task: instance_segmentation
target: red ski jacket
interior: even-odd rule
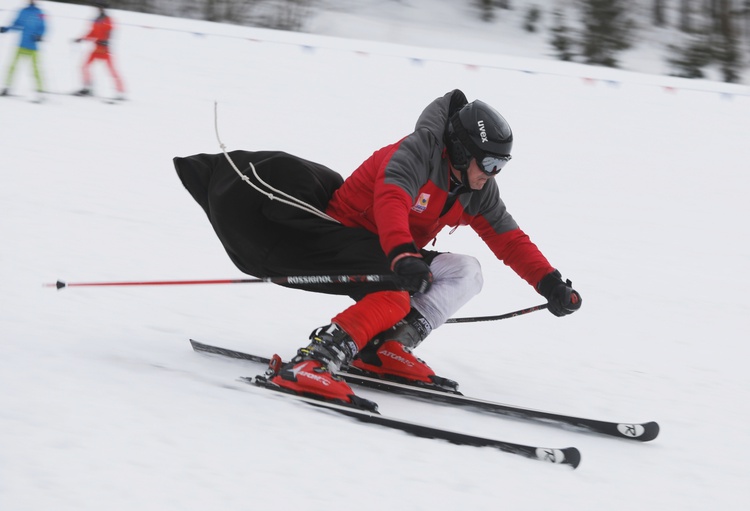
[[[114,25],[108,15],[103,14],[96,18],[88,34],[80,39],[94,41],[96,45],[93,53],[109,53],[109,40]]]
[[[461,91],[455,90],[432,102],[423,112],[418,121],[414,132],[398,142],[380,149],[360,165],[335,193],[328,205],[326,213],[348,226],[364,228],[378,234],[384,253],[389,254],[396,246],[413,242],[421,249],[446,226],[454,227],[468,225],[479,235],[497,257],[535,288],[542,277],[554,270],[546,258],[513,219],[500,197],[496,181],[489,179],[482,190],[460,194],[447,212],[443,213],[450,190],[450,172],[443,136],[449,117],[451,104],[466,98]]]

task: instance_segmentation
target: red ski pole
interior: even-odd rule
[[[55,283],[46,284],[42,286],[60,289],[68,287],[92,287],[115,286],[149,286],[172,285],[196,285],[219,284],[270,283],[286,285],[331,284],[342,284],[372,282],[385,282],[394,280],[394,275],[361,274],[363,275],[320,275],[298,276],[288,276],[257,278],[227,279],[195,280],[144,281],[96,282],[82,282],[68,283],[59,280]]]

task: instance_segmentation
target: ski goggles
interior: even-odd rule
[[[479,163],[479,167],[482,172],[489,176],[496,176],[511,159],[511,155],[499,156],[494,156],[486,155],[481,160],[477,158],[477,162]]]

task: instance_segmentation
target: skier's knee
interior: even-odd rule
[[[472,256],[460,254],[446,253],[438,256],[434,259],[431,268],[436,280],[449,279],[460,281],[460,287],[466,290],[468,294],[474,295],[479,293],[483,286],[483,278],[481,265],[478,259]]]

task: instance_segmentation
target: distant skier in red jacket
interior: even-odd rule
[[[84,87],[75,95],[87,96],[92,94],[91,88],[92,83],[90,67],[95,60],[101,60],[105,62],[114,80],[116,89],[118,93],[118,99],[124,99],[124,87],[123,82],[113,63],[109,47],[111,34],[113,29],[113,24],[111,19],[105,11],[106,4],[103,2],[99,2],[94,5],[98,7],[99,13],[87,35],[75,40],[77,43],[85,40],[95,42],[94,48],[83,66],[83,77]]]

